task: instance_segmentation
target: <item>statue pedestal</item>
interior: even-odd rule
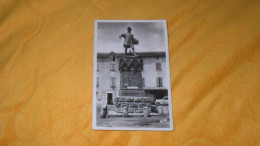
[[[143,67],[143,61],[141,57],[133,56],[124,56],[119,59],[120,83],[120,89],[118,93],[118,95],[115,99],[116,112],[123,112],[123,107],[127,107],[129,113],[143,113],[143,108],[145,107],[149,107],[149,111],[154,100],[154,98],[152,94],[145,93],[143,89],[143,79],[142,75]]]

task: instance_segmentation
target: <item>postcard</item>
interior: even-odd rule
[[[164,131],[170,131],[174,130],[173,123],[171,87],[170,73],[167,25],[166,20],[95,20],[94,43],[93,90],[93,111],[92,128],[96,130],[141,130]]]

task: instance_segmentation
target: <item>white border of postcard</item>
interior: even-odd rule
[[[166,20],[95,20],[94,29],[94,57],[93,55],[94,60],[93,75],[93,98],[92,117],[92,128],[95,130],[131,130],[154,131],[170,131],[174,130],[173,121],[172,103],[171,88],[170,71],[169,66],[170,68],[169,61],[169,52],[168,39],[167,24]],[[146,22],[162,22],[164,26],[164,35],[165,41],[164,43],[166,50],[165,49],[166,55],[166,73],[168,77],[166,78],[166,82],[168,85],[168,91],[169,109],[169,119],[170,127],[168,128],[139,128],[119,127],[101,127],[96,125],[96,91],[97,91],[96,87],[97,67],[97,48],[98,44],[97,40],[98,32],[97,27],[100,22]]]

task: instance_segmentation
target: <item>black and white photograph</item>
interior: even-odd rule
[[[141,130],[164,131],[171,131],[174,129],[173,122],[170,72],[167,25],[166,20],[95,20],[94,45],[94,56],[93,79],[93,111],[92,128],[98,130]]]

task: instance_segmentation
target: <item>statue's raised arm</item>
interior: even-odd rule
[[[126,37],[124,33],[120,35],[119,38],[120,40],[123,36],[123,38],[127,38]]]

